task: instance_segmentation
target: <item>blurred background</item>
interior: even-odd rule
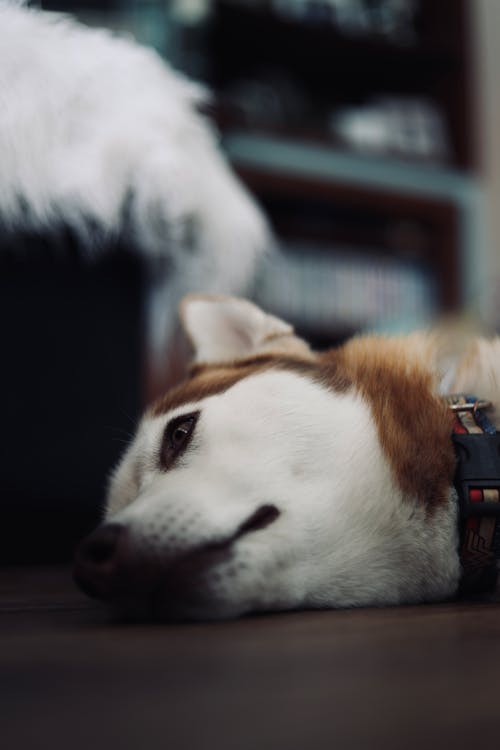
[[[495,0],[206,0],[49,0],[39,3],[44,8],[75,12],[87,24],[112,27],[156,48],[174,67],[207,84],[214,94],[210,112],[220,128],[223,149],[268,216],[284,251],[262,268],[253,295],[261,304],[294,321],[298,329],[319,345],[329,345],[360,329],[407,330],[442,312],[465,309],[495,326],[499,317],[496,301],[498,285],[496,183],[500,179],[496,117],[499,95],[495,90],[500,10]]]
[[[497,330],[499,326],[500,238],[500,89],[496,83],[500,62],[500,3],[492,0],[181,0],[44,0],[31,4],[45,9],[71,12],[86,24],[111,28],[154,48],[178,70],[206,84],[213,93],[205,111],[217,125],[223,151],[266,215],[275,234],[277,251],[262,259],[246,295],[290,322],[318,348],[335,345],[359,330],[404,331],[426,324],[444,313],[466,314]],[[181,343],[173,336],[160,357],[148,351],[148,335],[133,310],[144,306],[133,269],[120,278],[119,299],[129,284],[126,312],[129,335],[118,355],[120,336],[109,322],[109,337],[115,337],[116,353],[109,355],[108,338],[92,337],[97,346],[88,357],[121,362],[128,375],[117,383],[109,366],[94,376],[79,430],[93,446],[94,466],[80,485],[80,517],[54,485],[44,495],[61,495],[57,519],[63,505],[72,531],[64,531],[65,542],[52,538],[50,556],[68,555],[75,538],[95,523],[108,468],[122,449],[115,432],[122,428],[125,441],[142,406],[181,375],[187,357]],[[109,289],[117,278],[104,263],[101,325],[109,308]],[[105,427],[90,417],[95,404],[108,404]],[[18,490],[17,508],[26,506],[26,487]],[[39,501],[40,487],[30,489],[31,505]],[[18,558],[35,547],[32,534]],[[41,429],[53,419],[49,412],[40,418]],[[99,293],[93,290],[93,306],[99,305]],[[38,522],[48,524],[45,509]],[[37,294],[35,277],[29,295]],[[10,547],[6,558],[17,558]],[[48,555],[45,541],[40,556]],[[65,435],[58,450],[64,453]],[[75,473],[69,465],[68,482]]]

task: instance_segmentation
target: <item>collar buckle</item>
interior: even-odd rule
[[[470,400],[463,403],[449,403],[448,406],[451,411],[455,413],[469,412],[475,415],[479,410],[487,410],[492,408],[492,402],[487,400],[475,399],[474,401]]]

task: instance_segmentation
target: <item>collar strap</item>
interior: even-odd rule
[[[452,438],[457,459],[454,483],[458,495],[460,542],[459,552],[463,573],[459,592],[465,596],[494,590],[497,580],[497,561],[500,557],[500,434],[484,414],[484,410],[492,406],[487,402],[483,402],[473,397],[460,394],[447,397],[446,401],[455,416]]]

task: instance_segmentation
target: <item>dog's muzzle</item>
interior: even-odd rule
[[[76,551],[74,565],[74,578],[79,587],[89,596],[118,604],[130,602],[143,603],[150,614],[155,615],[150,606],[160,597],[166,617],[170,613],[175,617],[190,609],[191,603],[205,599],[205,574],[214,567],[230,558],[236,541],[246,535],[264,528],[276,520],[281,512],[273,505],[267,504],[261,506],[239,526],[232,536],[173,554],[166,549],[162,555],[150,556],[143,551],[138,552],[130,529],[119,523],[104,523],[81,542]]]

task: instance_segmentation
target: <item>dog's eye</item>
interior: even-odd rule
[[[172,448],[176,449],[181,448],[184,443],[191,433],[193,426],[194,422],[194,418],[189,418],[176,425],[173,429],[170,435],[170,443]]]
[[[161,464],[164,469],[170,468],[177,457],[187,446],[194,431],[198,416],[198,412],[193,414],[183,415],[172,420],[168,424],[165,430],[161,453]]]

